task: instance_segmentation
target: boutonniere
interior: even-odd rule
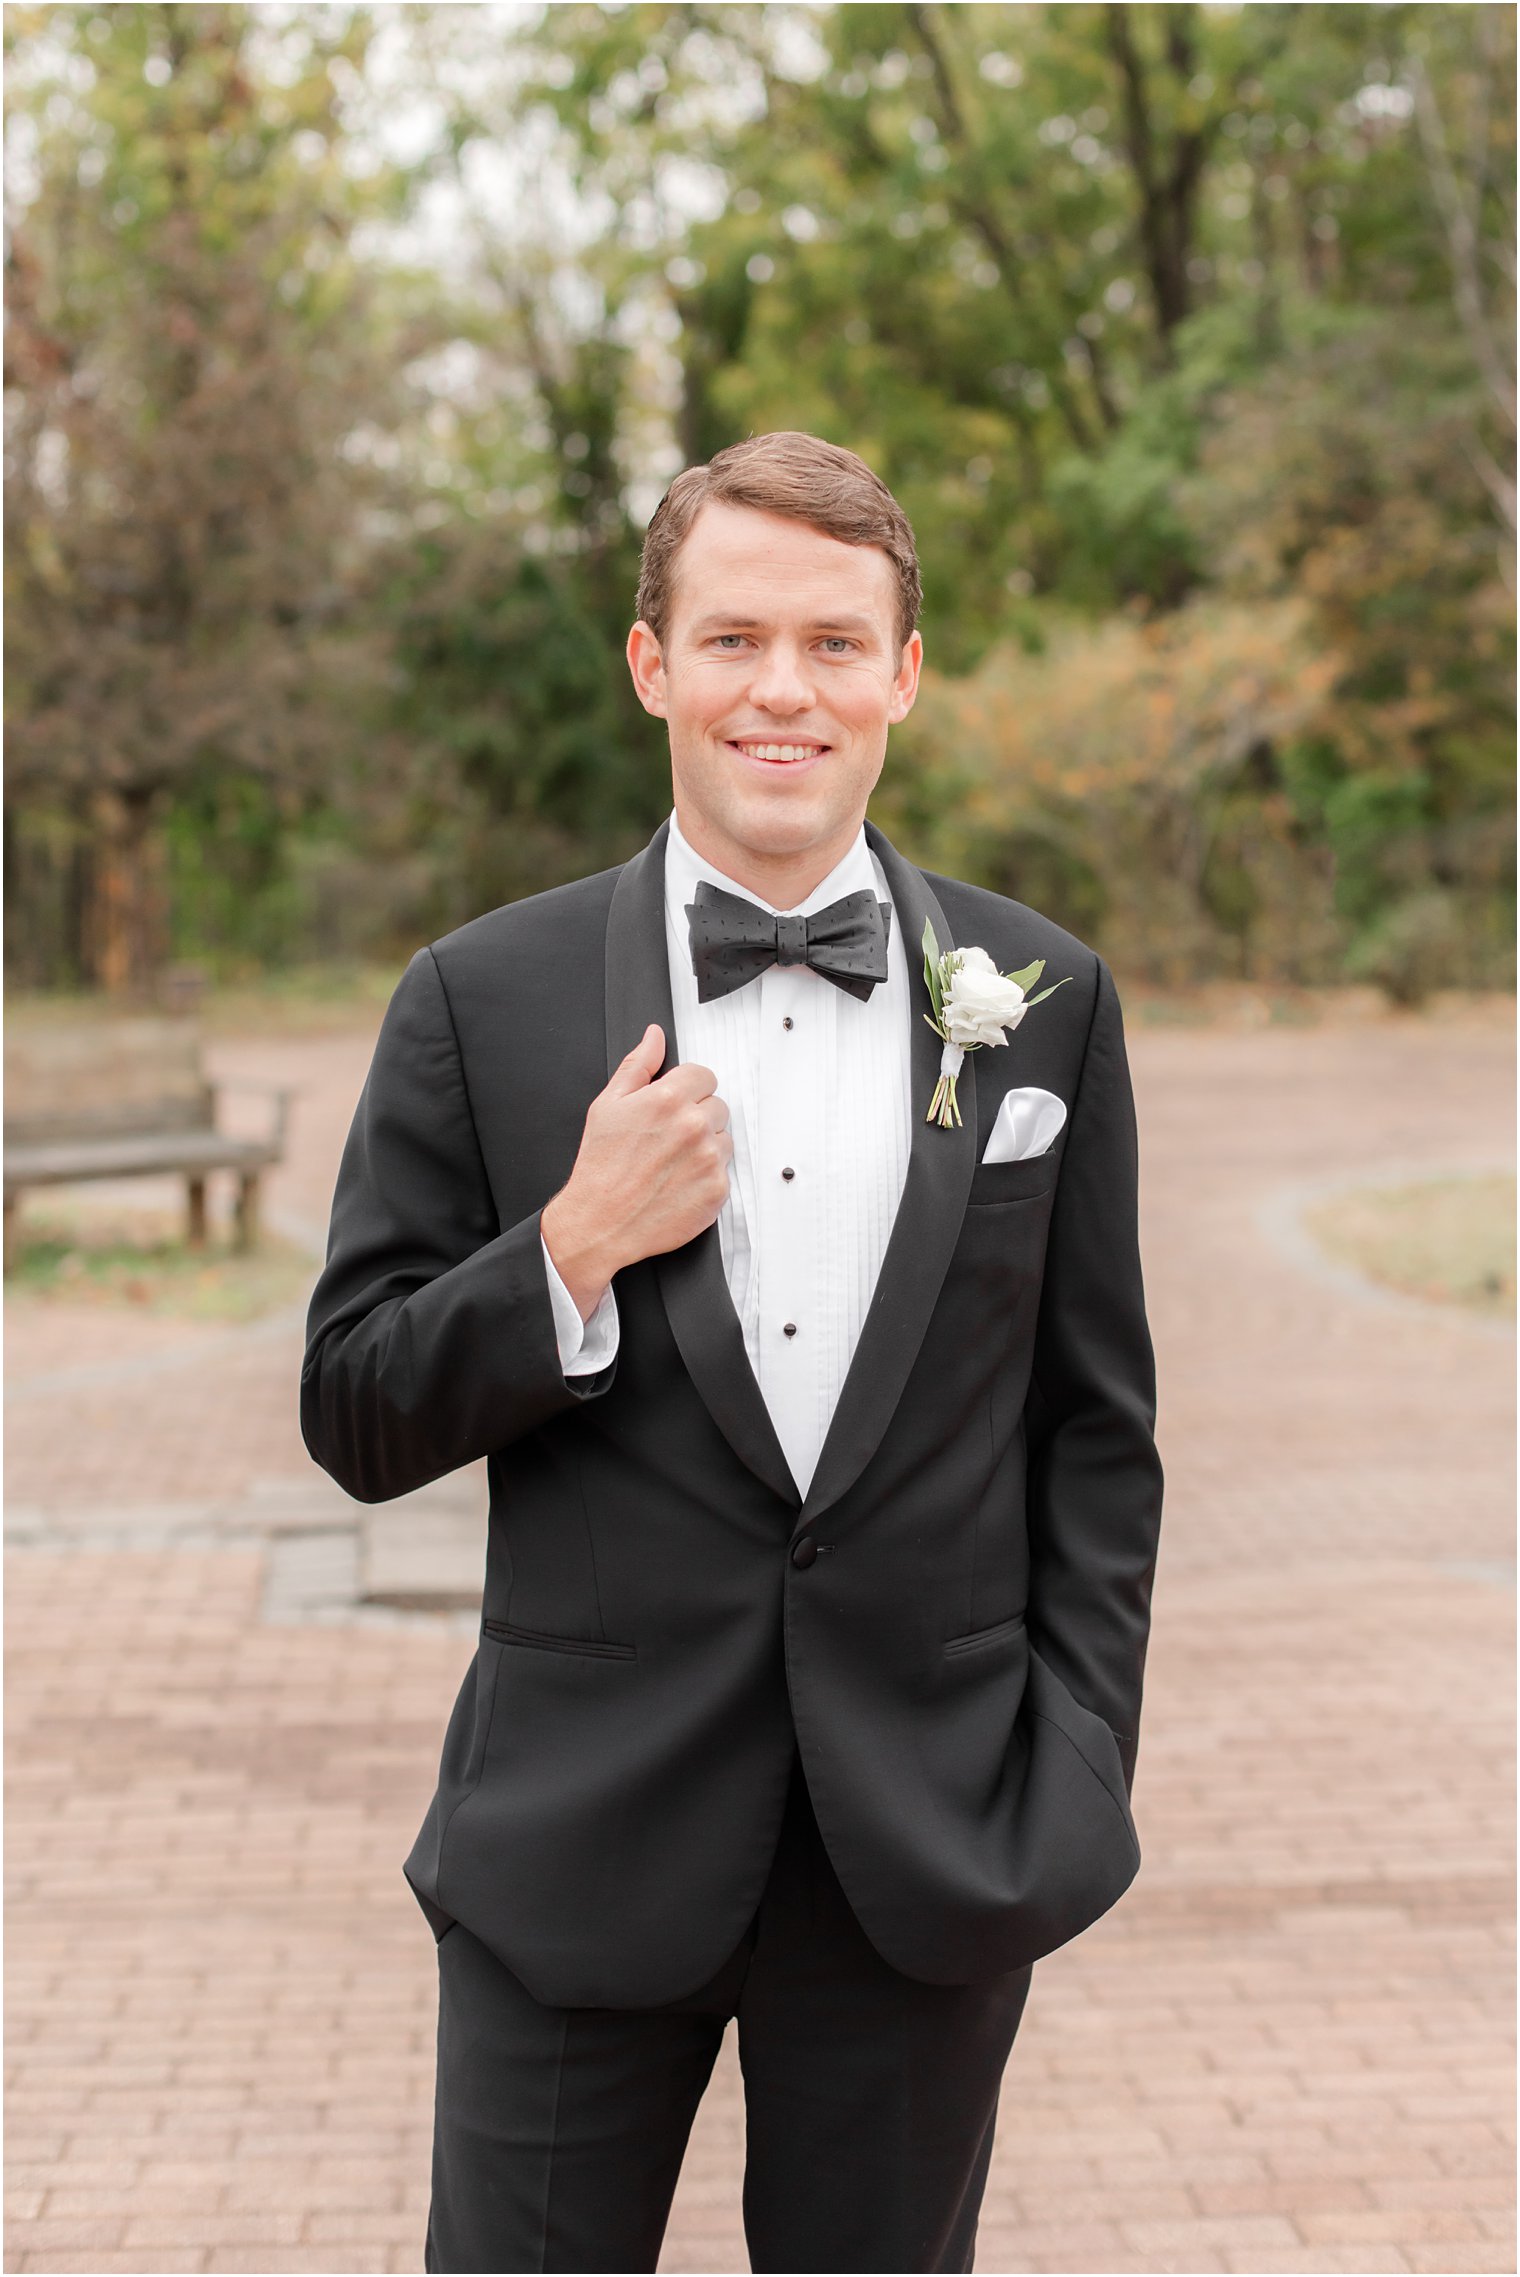
[[[1017,972],[1002,975],[986,950],[974,946],[940,952],[931,922],[926,920],[923,937],[924,973],[934,1011],[924,1019],[944,1041],[939,1078],[925,1118],[945,1127],[962,1123],[956,1099],[956,1082],[966,1052],[984,1045],[1001,1046],[1033,1005],[1045,999],[1071,975],[1034,995],[1027,993],[1043,972],[1045,960],[1039,958]]]

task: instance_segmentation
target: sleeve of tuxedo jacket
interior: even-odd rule
[[[1027,1626],[1032,1644],[1080,1703],[1107,1721],[1121,1745],[1127,1788],[1132,1791],[1164,1476],[1153,1436],[1156,1407],[1154,1356],[1145,1311],[1138,1238],[1138,1151],[1136,1123],[1119,1000],[1108,966],[1098,957],[1094,1006],[1050,1227],[1028,1405],[1028,1523],[1031,1563]]]
[[[616,1354],[593,1373],[568,1377],[561,1360],[539,1209],[503,1232],[499,1229],[443,983],[431,949],[414,956],[391,999],[342,1157],[333,1203],[326,1261],[311,1298],[300,1392],[302,1435],[311,1454],[350,1494],[367,1503],[392,1499],[498,1449],[612,1385]]]

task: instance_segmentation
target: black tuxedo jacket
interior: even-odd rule
[[[436,1937],[461,1920],[544,2002],[650,2006],[694,1990],[727,1959],[757,1907],[779,1828],[795,1735],[826,1847],[869,1939],[899,1972],[945,1984],[1011,1971],[1062,1945],[1116,1902],[1140,1863],[1130,1806],[1162,1491],[1137,1231],[1137,1141],[1119,1004],[1108,966],[1074,936],[1012,899],[916,868],[868,821],[909,950],[915,1127],[905,1187],[864,1327],[806,1497],[800,1497],[749,1364],[712,1225],[686,1245],[618,1272],[619,1352],[599,1374],[567,1381],[559,1359],[538,1221],[573,1166],[588,1105],[651,1020],[675,1043],[662,895],[667,824],[627,863],[495,910],[416,953],[391,1000],[338,1173],[326,1264],[312,1296],[300,1402],[307,1448],[348,1492],[369,1503],[402,1494],[485,1455],[490,1489],[481,1637],[444,1735],[437,1790],[403,1870]],[[946,1130],[923,1119],[939,1069],[919,946],[927,915],[941,946],[982,944],[1004,971],[1046,957],[1045,983],[1074,975],[997,1047],[968,1054],[959,1086],[963,1124]],[[1041,1159],[980,1165],[1004,1090],[1039,1084],[1068,1102],[1067,1123]]]

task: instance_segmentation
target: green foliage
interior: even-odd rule
[[[386,382],[370,358],[365,279],[350,246],[369,203],[342,166],[334,77],[365,51],[362,17],[267,32],[258,14],[230,7],[18,8],[7,18],[9,143],[34,176],[35,193],[10,215],[6,648],[11,690],[8,796],[15,807],[64,811],[90,846],[79,939],[61,954],[111,986],[144,986],[169,945],[163,898],[166,818],[209,774],[296,791],[319,784],[332,758],[335,716],[373,630],[333,641],[349,577],[345,548],[360,530],[366,485],[343,455],[355,415],[385,412]]]
[[[1301,607],[1289,601],[1247,610],[1201,602],[1150,623],[1112,617],[1095,628],[1075,612],[1052,624],[1041,655],[1010,646],[991,651],[975,674],[952,678],[926,672],[918,701],[879,789],[878,812],[893,832],[905,804],[918,806],[916,841],[937,870],[972,878],[1044,910],[1076,931],[1095,931],[1127,968],[1176,984],[1223,970],[1254,978],[1326,979],[1334,969],[1338,933],[1323,864],[1296,846],[1293,821],[1264,764],[1278,744],[1312,730],[1335,669],[1306,646]]]
[[[31,977],[117,979],[171,949],[229,964],[390,955],[488,905],[623,857],[669,807],[664,732],[636,703],[623,657],[643,527],[671,474],[750,432],[803,426],[861,451],[903,500],[921,550],[927,675],[917,711],[895,734],[875,810],[921,858],[1019,894],[1148,972],[1374,977],[1396,993],[1512,973],[1513,14],[1476,5],[1045,6],[560,4],[540,10],[17,7],[7,13],[11,202],[7,600],[12,740],[11,948]],[[398,156],[396,89],[426,132]]]

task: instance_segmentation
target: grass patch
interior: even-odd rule
[[[208,987],[197,1014],[209,1036],[251,1035],[312,1036],[377,1026],[409,960],[403,952],[391,964],[314,965]]]
[[[317,1037],[375,1028],[407,965],[409,952],[403,947],[389,961],[328,961],[206,981],[189,1008],[207,1037]],[[1248,1030],[1384,1020],[1392,1010],[1384,991],[1370,984],[1332,984],[1312,988],[1218,980],[1171,988],[1154,988],[1138,975],[1119,975],[1126,1022],[1131,1028]],[[5,995],[5,1019],[18,1030],[99,1020],[167,1009],[167,1004],[134,1005],[95,993],[12,991]],[[1441,991],[1403,1018],[1478,1017],[1494,1023],[1512,1024],[1515,998],[1503,991]]]
[[[194,1002],[193,1017],[207,1036],[318,1036],[376,1026],[405,968],[407,956],[399,953],[393,964],[323,964],[298,967],[236,981],[207,984]],[[12,992],[5,999],[5,1021],[16,1029],[57,1028],[76,1023],[95,1024],[104,1019],[161,1013],[166,1007],[157,1003],[139,1005],[110,999],[98,992]]]
[[[30,1199],[22,1205],[13,1266],[5,1281],[8,1297],[220,1324],[248,1322],[306,1296],[316,1267],[303,1249],[266,1229],[255,1250],[245,1255],[232,1249],[230,1232],[213,1225],[203,1249],[192,1250],[185,1241],[182,1211],[73,1207]]]
[[[1490,1317],[1514,1319],[1516,1312],[1516,1183],[1513,1174],[1428,1180],[1393,1188],[1359,1190],[1327,1199],[1305,1214],[1304,1225],[1329,1254],[1390,1288],[1441,1303],[1458,1304]]]

